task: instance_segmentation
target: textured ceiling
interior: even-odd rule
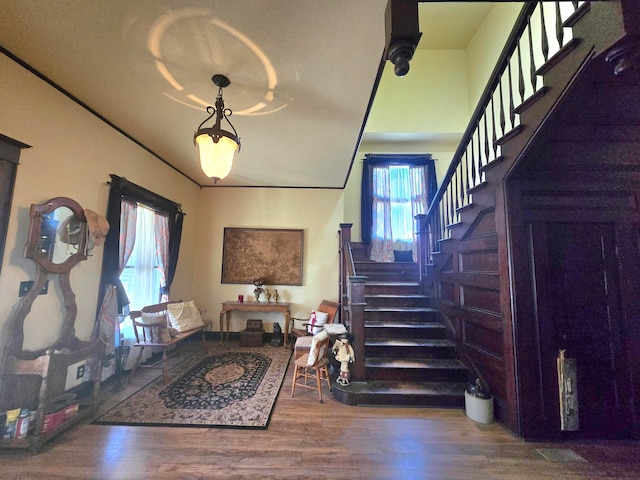
[[[206,117],[205,107],[213,103],[218,90],[210,81],[212,74],[221,73],[229,77],[232,84],[223,91],[226,107],[233,109],[232,121],[241,138],[243,147],[230,175],[217,186],[317,187],[342,188],[345,183],[374,89],[385,40],[384,14],[387,0],[121,0],[97,1],[57,0],[0,0],[0,45],[28,67],[36,71],[200,186],[212,186],[212,181],[201,172],[192,140],[194,131]],[[423,33],[419,48],[464,48],[492,5],[483,3],[426,3],[420,3],[420,26]]]

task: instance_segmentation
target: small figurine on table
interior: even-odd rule
[[[274,303],[278,303],[278,299],[279,297],[277,289],[274,289],[273,297],[274,299]]]
[[[349,364],[353,363],[355,359],[355,355],[349,339],[347,335],[343,335],[335,341],[332,350],[335,358],[340,364],[340,372],[336,382],[342,385],[349,385],[350,381],[350,377]]]
[[[270,290],[266,289],[265,289],[264,293],[266,298],[266,302],[269,303],[270,303],[271,298],[272,294]]]

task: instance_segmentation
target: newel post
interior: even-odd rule
[[[347,255],[346,249],[349,248],[351,241],[351,233],[352,223],[341,223],[339,233],[339,300],[341,307],[341,322],[345,324],[347,304],[347,280],[349,273],[349,255]]]
[[[363,276],[350,276],[348,281],[350,304],[350,332],[353,336],[353,340],[352,344],[354,351],[355,361],[351,369],[351,379],[354,381],[362,381],[366,380],[366,372],[365,343],[364,339],[365,335],[365,286],[367,277]]]
[[[421,286],[423,281],[424,267],[426,264],[426,260],[428,257],[428,250],[427,219],[427,214],[418,214],[414,216],[416,230],[415,232],[417,240],[417,260],[419,271],[419,281]]]

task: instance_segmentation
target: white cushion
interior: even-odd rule
[[[171,303],[167,305],[167,309],[168,317],[172,327],[181,332],[203,326],[204,324],[200,312],[192,301],[185,302]]]
[[[307,327],[307,332],[314,335],[322,331],[324,326],[327,322],[329,314],[324,312],[313,310],[311,313],[309,320],[309,324]]]
[[[146,330],[145,334],[148,341],[155,343],[166,343],[170,340],[170,336],[168,332],[167,317],[164,312],[154,313],[142,312],[138,320],[141,324],[149,325],[149,327],[144,327]]]
[[[305,336],[301,337],[297,337],[295,341],[294,348],[294,359],[296,360],[304,355],[309,353],[313,337],[311,336]]]
[[[164,312],[158,313],[152,313],[142,312],[140,317],[138,321],[145,324],[158,324],[164,322],[166,325],[166,315]]]
[[[330,335],[339,335],[347,333],[347,329],[346,328],[343,324],[338,323],[334,323],[332,324],[327,324],[324,326],[324,330]]]
[[[326,347],[317,352],[317,357],[316,354],[316,343],[323,341],[329,337],[328,333],[323,330],[317,334],[313,336],[307,362],[307,366],[313,366],[319,358],[323,357],[325,353]]]

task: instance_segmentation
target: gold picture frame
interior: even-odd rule
[[[280,229],[238,228],[224,227],[222,270],[222,283],[241,284],[253,284],[254,278],[261,278],[266,285],[303,285],[303,261],[304,231],[300,229]]]

